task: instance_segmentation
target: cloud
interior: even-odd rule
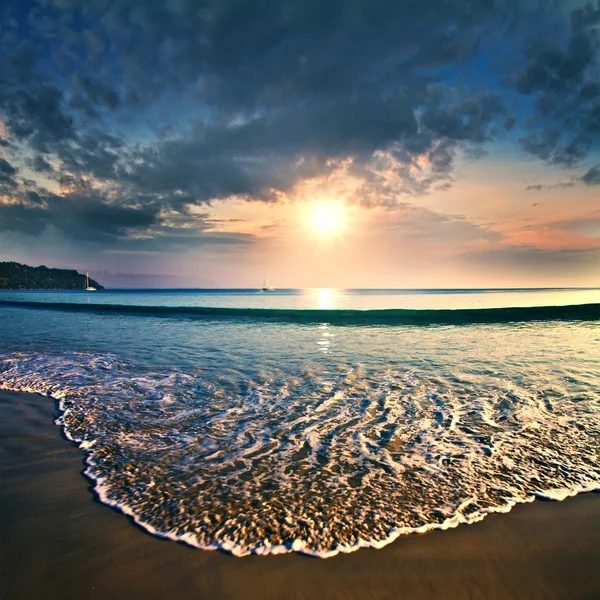
[[[568,181],[566,182],[560,182],[553,184],[535,184],[526,186],[525,191],[545,191],[555,189],[563,189],[575,187],[575,183],[572,181]]]
[[[10,91],[7,85],[0,89],[0,107],[4,113],[5,125],[16,139],[22,141],[26,139],[33,149],[43,152],[48,152],[54,150],[57,143],[73,138],[75,134],[73,118],[65,113],[62,103],[62,93],[55,87],[42,85],[33,89],[28,89],[20,87]]]
[[[548,35],[531,41],[526,52],[526,67],[521,72],[507,77],[519,92],[533,99],[534,114],[530,120],[529,129],[521,139],[521,145],[525,151],[549,163],[574,166],[586,157],[600,137],[600,86],[597,80],[597,74],[600,67],[600,37],[597,32],[600,21],[600,1],[595,6],[589,2],[572,10],[569,29],[564,35],[557,34],[555,27]]]
[[[497,243],[501,240],[502,235],[488,226],[475,223],[461,215],[443,213],[407,204],[398,210],[385,214],[380,215],[377,230],[379,235],[391,234],[398,237],[412,245],[417,244],[428,251],[443,249],[444,253],[450,248],[456,248],[458,241],[460,247],[486,246]]]
[[[17,188],[17,183],[14,177],[18,170],[14,167],[7,161],[0,156],[0,186],[7,188]]]
[[[114,191],[97,189],[86,181],[76,178],[62,177],[63,193],[59,194],[38,188],[17,192],[8,200],[0,201],[0,232],[9,232],[39,237],[47,228],[60,232],[63,238],[86,247],[103,246],[122,253],[177,252],[208,245],[236,247],[246,245],[253,239],[253,235],[213,230],[223,222],[214,219],[207,213],[193,213],[170,208],[166,200],[156,203],[154,197],[139,196],[121,197],[119,187]]]
[[[50,172],[54,170],[52,166],[42,155],[38,154],[34,158],[29,161],[29,164],[33,170],[39,173]]]
[[[520,273],[527,277],[540,276],[559,276],[564,284],[564,277],[583,275],[590,275],[597,271],[600,257],[600,247],[588,248],[574,248],[551,250],[542,249],[531,246],[523,245],[504,248],[467,252],[462,256],[466,262],[484,269],[488,273],[495,272],[503,272],[514,277]]]
[[[561,220],[555,221],[550,225],[558,230],[577,233],[583,238],[589,238],[598,241],[600,244],[600,211],[596,211],[595,213],[590,213],[580,217],[567,218]]]
[[[431,0],[427,2],[332,0],[326,2],[291,0],[205,0],[201,2],[92,0],[83,4],[64,0],[43,0],[31,6],[10,0],[1,18],[0,41],[0,115],[7,159],[32,170],[33,181],[17,181],[15,173],[0,171],[6,194],[0,205],[4,228],[27,233],[54,226],[70,239],[122,246],[130,238],[135,245],[155,234],[169,247],[188,238],[187,223],[195,223],[189,207],[212,204],[230,198],[274,203],[293,196],[306,180],[335,176],[340,170],[357,182],[349,202],[400,209],[415,196],[448,189],[458,177],[455,166],[460,155],[474,159],[483,154],[485,145],[508,136],[518,138],[526,151],[549,163],[574,165],[590,154],[600,126],[600,88],[592,76],[599,56],[595,28],[600,10],[590,5],[567,12],[550,1]],[[188,244],[197,237],[237,244],[242,237],[216,237],[201,222]],[[161,228],[175,212],[182,216],[169,234]],[[522,52],[526,60],[523,70],[513,69]],[[494,52],[505,62],[489,60]],[[524,110],[514,98],[526,101]],[[553,35],[558,22],[561,35]]]
[[[596,165],[588,170],[581,178],[586,185],[591,186],[600,185],[600,165]]]
[[[63,195],[33,191],[29,191],[16,201],[0,203],[0,230],[36,234],[44,230],[45,226],[53,226],[62,231],[68,238],[85,241],[109,243],[113,239],[126,236],[128,232],[147,229],[158,221],[158,208],[154,206],[143,206],[121,205],[107,202],[105,198],[91,190],[87,193],[77,190]]]
[[[284,109],[231,126],[198,123],[189,133],[158,142],[133,154],[131,161],[120,164],[119,178],[147,192],[184,193],[201,203],[232,196],[273,202],[277,193],[288,193],[302,180],[333,172],[334,165],[349,159],[356,166],[354,174],[379,171],[383,152],[389,158],[385,166],[393,169],[405,185],[399,187],[399,193],[424,193],[433,182],[450,176],[456,151],[460,142],[481,143],[488,138],[493,127],[503,120],[503,109],[491,93],[463,98],[459,93],[450,94],[437,89],[432,98],[427,87],[398,93],[384,99],[368,97],[351,102],[340,99],[325,106],[296,107]],[[420,169],[419,160],[424,160],[429,164],[432,177],[420,179],[420,190],[415,186],[412,171]],[[426,103],[419,122],[413,106],[418,102]]]

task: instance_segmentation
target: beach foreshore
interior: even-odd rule
[[[560,503],[539,501],[515,507],[509,514],[494,514],[479,523],[450,530],[402,537],[381,550],[363,550],[322,560],[294,554],[237,558],[220,552],[202,551],[149,535],[126,516],[96,501],[89,481],[82,475],[84,454],[63,436],[53,421],[58,416],[54,401],[37,395],[0,391],[0,600],[93,598],[246,599],[379,599],[394,598],[509,599],[600,598],[600,494],[587,493]]]

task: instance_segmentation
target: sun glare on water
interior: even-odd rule
[[[324,238],[329,238],[337,236],[343,231],[345,224],[345,217],[344,208],[342,204],[331,202],[314,204],[308,211],[308,219],[309,225],[315,233]]]

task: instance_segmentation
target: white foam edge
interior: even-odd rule
[[[182,543],[192,547],[204,550],[220,550],[225,551],[237,557],[252,555],[284,554],[294,552],[318,558],[331,558],[341,553],[348,554],[363,548],[380,549],[392,543],[401,536],[425,533],[430,531],[452,529],[462,524],[471,524],[482,521],[488,514],[501,513],[509,513],[516,504],[530,503],[538,499],[554,501],[561,501],[581,493],[600,492],[600,482],[584,485],[574,488],[559,488],[535,492],[527,496],[513,498],[504,505],[482,509],[467,517],[458,512],[441,523],[426,524],[416,527],[400,527],[392,529],[389,535],[382,539],[359,539],[355,544],[341,544],[331,551],[316,551],[310,548],[305,541],[298,539],[285,544],[269,544],[266,539],[263,545],[250,547],[228,540],[213,544],[201,544],[195,534],[188,532],[181,534],[170,531],[164,532],[157,529],[139,517],[127,504],[114,501],[108,496],[109,488],[105,483],[106,478],[95,476],[91,469],[95,466],[91,452],[86,452],[85,462],[87,466],[84,473],[94,484],[94,491],[102,503],[115,509],[128,516],[139,526],[154,536]],[[52,398],[58,401],[58,407],[61,415],[54,423],[60,425],[66,438],[75,443],[85,451],[91,449],[96,441],[85,441],[72,436],[62,421],[62,416],[69,412],[64,406],[63,392],[59,391],[51,392],[40,392],[28,386],[8,386],[0,381],[0,390],[31,393]],[[467,501],[460,506],[467,506],[471,501]]]

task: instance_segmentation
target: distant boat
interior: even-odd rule
[[[89,285],[89,274],[90,273],[86,272],[86,277],[85,290],[88,291],[96,291],[96,288]]]
[[[264,292],[274,291],[275,289],[273,286],[269,285],[267,275],[265,275],[265,277],[263,285],[261,289]]]

